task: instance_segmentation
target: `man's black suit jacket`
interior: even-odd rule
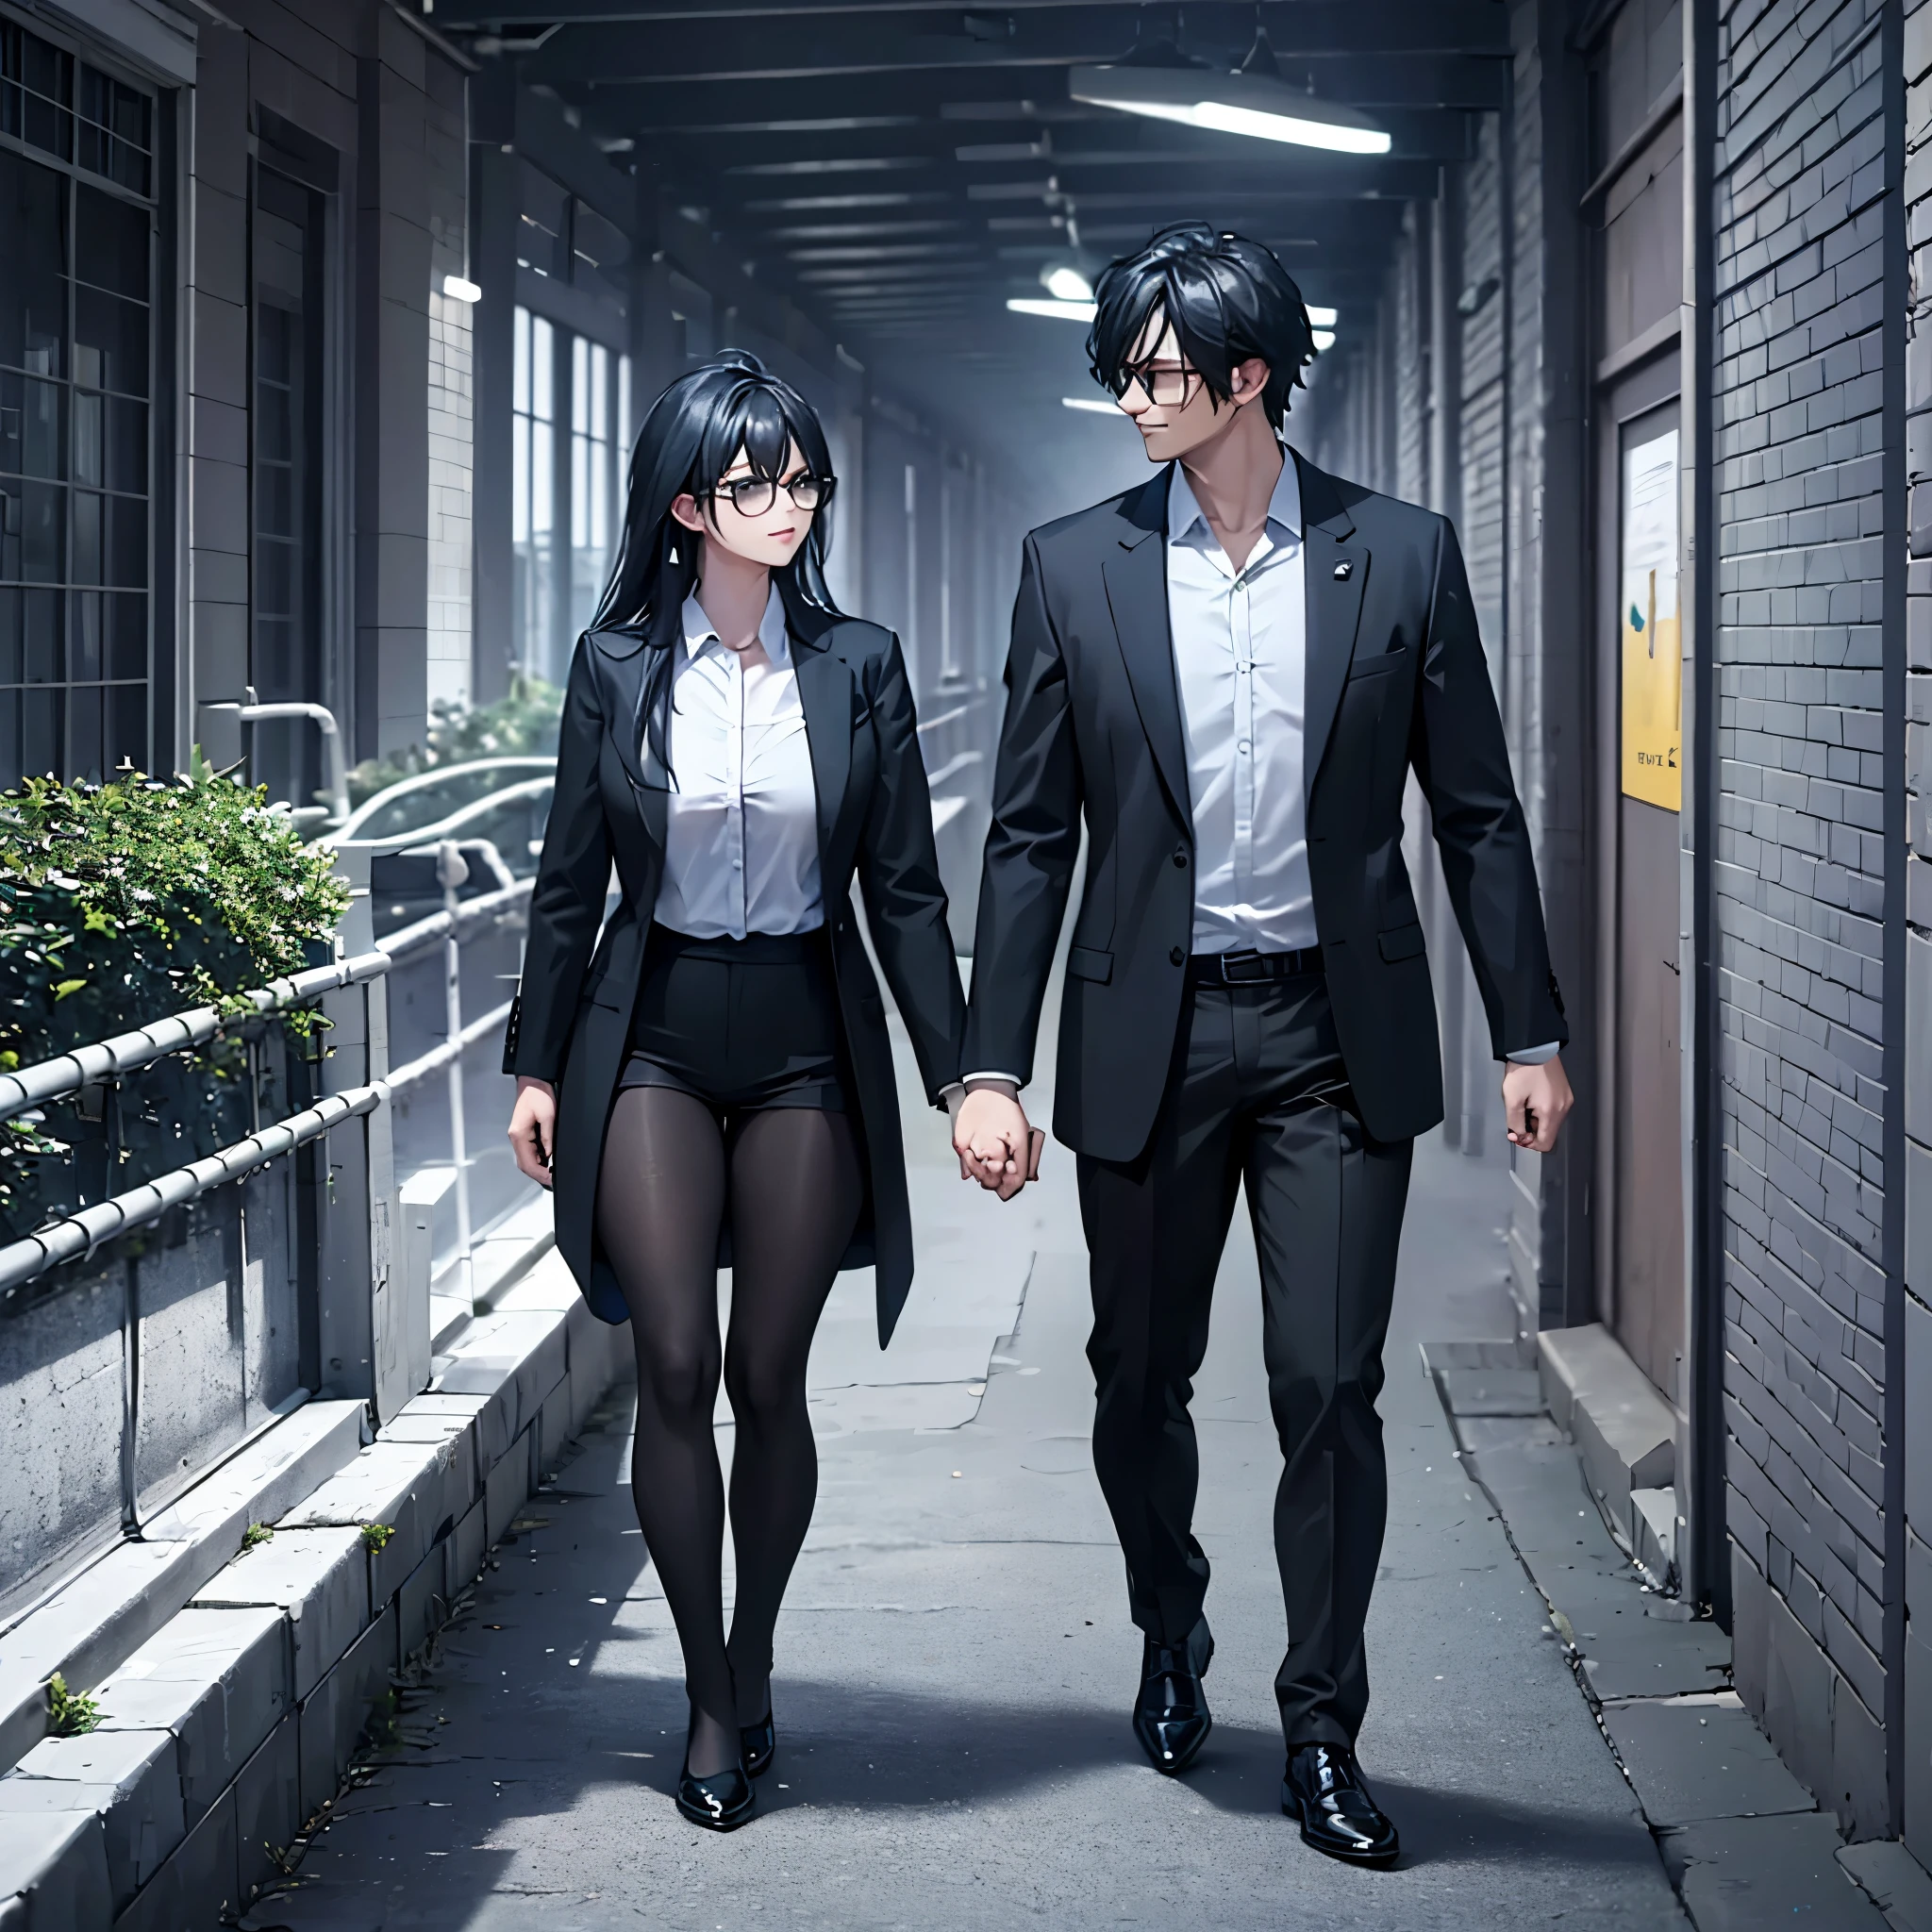
[[[1169,470],[1123,495],[1035,531],[1025,540],[978,914],[963,1068],[1030,1075],[1038,1023],[1085,819],[1091,845],[1062,1006],[1054,1127],[1061,1141],[1100,1160],[1134,1161],[1148,1142],[1176,1045],[1193,914],[1194,855],[1184,737],[1168,613],[1164,538]],[[1532,854],[1455,532],[1445,518],[1332,477],[1294,454],[1305,523],[1307,827],[1314,911],[1341,1052],[1365,1129],[1380,1141],[1413,1137],[1442,1118],[1440,1046],[1424,940],[1400,847],[1407,773],[1412,766],[1429,805],[1452,903],[1466,941],[1498,1057],[1568,1038],[1548,953]]]

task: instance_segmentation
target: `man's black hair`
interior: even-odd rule
[[[1302,385],[1301,369],[1314,355],[1312,330],[1301,291],[1272,251],[1260,243],[1193,220],[1163,226],[1140,252],[1115,259],[1100,275],[1088,349],[1092,374],[1113,394],[1122,392],[1129,361],[1142,342],[1151,316],[1164,314],[1188,362],[1200,373],[1216,403],[1231,400],[1232,371],[1242,361],[1258,357],[1269,364],[1270,375],[1261,398],[1267,420],[1279,432],[1292,388]]]

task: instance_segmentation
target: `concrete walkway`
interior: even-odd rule
[[[1306,1851],[1277,1807],[1282,1749],[1270,1682],[1284,1639],[1268,1522],[1279,1460],[1265,1409],[1254,1253],[1243,1230],[1229,1246],[1197,1401],[1205,1465],[1198,1531],[1213,1563],[1215,1735],[1185,1781],[1163,1781],[1141,1759],[1127,1724],[1140,1652],[1091,1457],[1085,1271],[1068,1154],[1051,1148],[1043,1183],[1006,1208],[958,1182],[934,1117],[909,1111],[922,1272],[905,1324],[884,1357],[872,1341],[869,1275],[842,1279],[812,1364],[822,1460],[821,1505],[779,1630],[775,1697],[780,1753],[753,1824],[725,1839],[686,1827],[670,1804],[686,1723],[677,1646],[624,1487],[628,1405],[607,1403],[574,1460],[522,1517],[417,1687],[402,1692],[392,1735],[312,1842],[294,1882],[243,1921],[258,1928],[602,1928],[1100,1926],[1684,1926],[1654,1842],[1502,1528],[1460,1467],[1440,1402],[1419,1369],[1418,1341],[1507,1334],[1500,1239],[1505,1174],[1426,1143],[1418,1152],[1383,1403],[1393,1497],[1370,1638],[1374,1693],[1361,1756],[1404,1834],[1404,1862],[1387,1874],[1347,1871]]]

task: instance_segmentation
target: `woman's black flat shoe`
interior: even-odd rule
[[[770,1767],[775,1755],[775,1735],[773,1716],[770,1710],[759,1724],[741,1727],[741,1753],[746,1772],[751,1778],[760,1777]]]
[[[691,1775],[687,1765],[681,1771],[675,1796],[676,1808],[690,1823],[704,1828],[720,1831],[733,1830],[747,1820],[755,1808],[755,1792],[743,1767],[735,1765],[718,1774],[701,1778]]]

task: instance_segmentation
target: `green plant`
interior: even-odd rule
[[[273,1541],[275,1534],[273,1526],[256,1522],[248,1525],[242,1538],[242,1551],[246,1553]]]
[[[514,673],[508,693],[488,705],[468,708],[440,698],[433,706],[425,747],[412,745],[378,759],[366,759],[352,768],[348,774],[351,804],[356,807],[400,780],[441,767],[485,758],[516,755],[555,755],[564,693],[541,678]]]
[[[304,845],[285,814],[269,810],[263,789],[247,790],[210,769],[196,752],[191,774],[161,782],[125,770],[105,785],[36,778],[0,795],[0,1071],[20,1068],[197,1005],[245,1013],[237,993],[313,963],[348,901],[328,854]],[[0,1239],[18,1236],[106,1192],[121,1191],[245,1133],[245,1048],[230,1036],[132,1076],[115,1101],[112,1135],[104,1122],[108,1097],[100,1092],[0,1124]],[[301,1035],[320,1023],[305,1013],[288,1022]]]
[[[361,1525],[361,1539],[364,1548],[372,1553],[379,1553],[395,1535],[393,1526],[373,1522]]]
[[[96,1698],[90,1693],[70,1691],[61,1674],[56,1673],[48,1682],[48,1714],[50,1730],[58,1737],[73,1737],[84,1735],[96,1729],[102,1719]]]

